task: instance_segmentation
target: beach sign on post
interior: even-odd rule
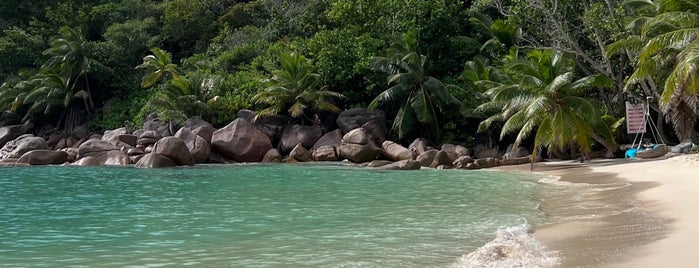
[[[632,104],[626,101],[626,113],[627,133],[630,134],[645,133],[646,131],[645,112],[645,108],[643,104]]]

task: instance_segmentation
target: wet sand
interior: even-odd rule
[[[695,241],[699,241],[699,201],[699,155],[683,155],[669,158],[652,160],[624,159],[605,160],[597,159],[584,163],[565,161],[537,163],[533,172],[560,177],[560,181],[572,183],[570,187],[577,187],[581,189],[579,194],[556,197],[543,201],[542,210],[558,217],[555,223],[536,229],[533,235],[550,249],[558,251],[562,258],[560,267],[699,267],[699,258],[694,256],[698,247]],[[501,170],[530,172],[530,164],[500,167]]]

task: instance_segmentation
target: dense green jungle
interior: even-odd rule
[[[282,115],[297,124],[322,124],[341,111],[350,108],[377,108],[385,111],[390,123],[391,139],[405,143],[421,136],[435,142],[520,144],[532,148],[617,152],[619,144],[630,143],[634,136],[626,135],[625,102],[648,103],[650,117],[668,143],[695,140],[699,84],[699,2],[695,0],[399,0],[247,0],[2,0],[0,10],[0,125],[32,124],[34,133],[64,131],[83,125],[96,132],[126,126],[139,127],[150,113],[177,123],[198,115],[218,128],[231,122],[241,108],[257,111],[257,116]]]

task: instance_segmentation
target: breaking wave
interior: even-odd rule
[[[528,225],[525,224],[517,226],[502,228],[497,231],[495,239],[489,242],[475,251],[461,257],[450,267],[454,268],[479,267],[551,267],[560,264],[560,259],[557,252],[548,250],[545,246],[534,238]]]

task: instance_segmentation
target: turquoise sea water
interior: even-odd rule
[[[186,168],[144,170],[125,167],[28,167],[0,169],[0,266],[15,267],[149,267],[172,266],[215,267],[445,267],[453,265],[459,258],[491,241],[499,228],[529,224],[535,226],[546,221],[544,213],[539,210],[539,198],[546,187],[538,183],[536,175],[460,170],[379,171],[346,165],[221,165]]]

